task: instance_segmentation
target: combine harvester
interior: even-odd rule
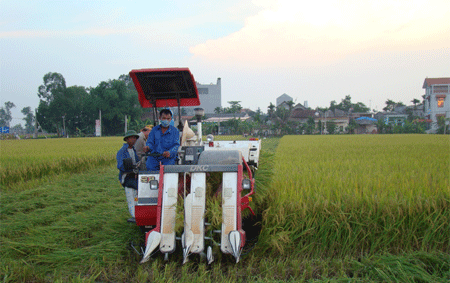
[[[245,141],[214,141],[213,135],[208,135],[206,143],[202,141],[202,129],[201,118],[204,114],[202,108],[196,108],[197,126],[197,136],[185,123],[184,128],[180,122],[178,128],[182,132],[179,150],[179,160],[177,165],[161,165],[159,171],[139,171],[137,199],[129,203],[130,212],[135,216],[137,226],[147,230],[145,237],[146,246],[141,263],[146,262],[157,249],[168,259],[168,255],[176,250],[176,240],[180,240],[185,264],[190,254],[205,254],[209,264],[214,261],[213,248],[219,246],[222,253],[232,255],[238,263],[246,241],[246,229],[254,229],[254,227],[243,227],[242,212],[248,208],[251,214],[255,215],[249,204],[254,193],[254,173],[257,168],[261,144],[257,139]],[[154,122],[157,118],[156,109],[160,107],[178,107],[178,121],[181,121],[181,106],[199,106],[200,102],[195,81],[188,68],[174,68],[170,69],[149,69],[131,70],[130,75],[138,92],[141,106],[146,108],[153,107]],[[206,201],[212,196],[221,198],[222,223],[220,229],[213,230],[205,217]],[[184,202],[184,232],[180,235],[176,235],[177,203]],[[221,183],[215,188],[207,189],[207,178],[212,174],[221,174]]]

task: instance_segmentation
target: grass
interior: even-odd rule
[[[210,267],[194,255],[187,264],[181,265],[182,254],[177,250],[166,263],[160,255],[143,265],[137,264],[141,257],[129,247],[131,242],[138,246],[143,243],[143,237],[138,227],[125,221],[129,217],[123,190],[117,180],[117,169],[112,165],[93,166],[81,173],[73,174],[70,170],[49,177],[40,183],[18,183],[12,188],[3,191],[0,197],[0,239],[1,243],[0,280],[4,282],[181,282],[195,281],[210,282],[301,282],[305,281],[326,282],[446,282],[450,281],[449,223],[448,150],[448,140],[437,136],[412,136],[401,135],[390,138],[383,136],[302,136],[263,140],[260,166],[256,176],[256,193],[253,207],[263,215],[263,232],[255,248],[236,265],[229,256],[219,257]],[[116,137],[114,149],[109,153],[113,155],[122,142]],[[394,161],[383,163],[378,159],[392,157]],[[371,147],[367,154],[364,147]]]

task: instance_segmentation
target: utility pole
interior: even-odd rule
[[[35,118],[34,137],[36,140],[38,137],[38,129],[37,114],[37,109],[35,109]]]
[[[102,135],[102,129],[101,131],[102,126],[101,111],[101,109],[99,109],[99,113],[100,127],[100,138]]]
[[[125,115],[125,134],[127,131],[127,115]]]
[[[67,137],[65,126],[65,116],[62,116],[63,120],[63,127],[64,135],[66,135]]]

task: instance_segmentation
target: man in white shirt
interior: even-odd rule
[[[145,161],[145,156],[144,158],[145,151],[144,147],[145,147],[148,136],[153,126],[152,125],[148,125],[143,128],[142,128],[140,134],[139,132],[139,137],[136,142],[134,146],[137,154],[141,163],[140,170],[146,170]]]

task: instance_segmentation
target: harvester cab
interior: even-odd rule
[[[232,255],[237,263],[240,259],[241,253],[246,243],[246,232],[243,226],[243,212],[248,208],[250,216],[255,214],[250,206],[254,192],[254,173],[258,166],[259,155],[261,144],[259,140],[223,141],[215,141],[213,135],[208,135],[206,141],[202,141],[202,124],[201,119],[204,114],[203,109],[196,107],[195,112],[197,120],[197,134],[190,129],[187,122],[181,123],[181,106],[199,106],[200,102],[195,81],[188,68],[174,68],[170,69],[149,69],[131,70],[130,75],[138,92],[141,106],[147,108],[153,108],[153,117],[156,122],[158,107],[178,107],[178,125],[181,140],[178,152],[178,165],[160,165],[159,171],[138,171],[138,190],[134,202],[128,199],[130,212],[135,216],[136,224],[144,229],[151,229],[145,233],[145,249],[141,263],[148,261],[152,254],[158,250],[168,259],[168,255],[176,250],[176,241],[180,239],[183,256],[183,263],[187,261],[190,254],[205,254],[209,264],[214,260],[214,250],[218,250],[222,253]],[[207,204],[214,198],[220,207],[208,214]],[[208,182],[211,175],[220,175],[218,181]],[[218,228],[211,223],[218,220]],[[182,227],[178,229],[179,223],[182,218]]]

